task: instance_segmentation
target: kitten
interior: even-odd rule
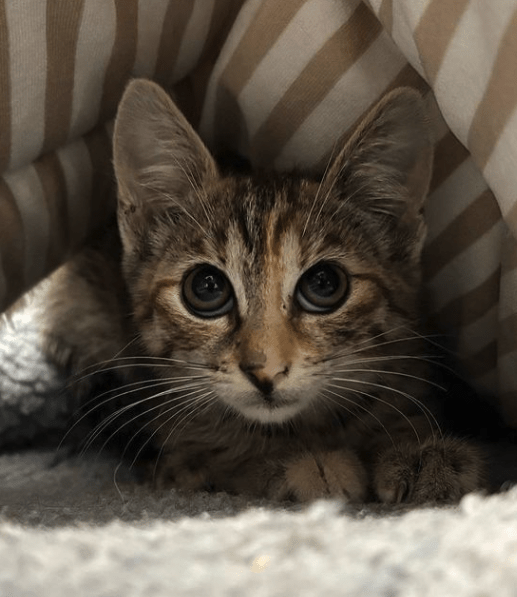
[[[333,159],[320,182],[297,174],[222,176],[213,158],[168,95],[154,83],[138,79],[130,83],[120,104],[114,131],[114,162],[118,193],[118,224],[97,240],[52,276],[48,297],[47,332],[49,355],[77,375],[93,366],[116,375],[121,403],[98,429],[113,423],[116,429],[137,424],[160,451],[154,473],[158,486],[191,489],[211,488],[279,499],[307,500],[336,495],[356,502],[373,497],[383,502],[451,501],[484,486],[483,461],[477,449],[462,440],[441,435],[433,398],[442,391],[431,384],[429,345],[419,331],[420,257],[425,231],[422,212],[432,170],[432,148],[421,96],[410,88],[392,91],[373,109]]]

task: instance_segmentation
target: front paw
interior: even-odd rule
[[[308,501],[320,498],[340,497],[349,501],[358,502],[363,501],[366,495],[367,479],[363,465],[355,454],[349,451],[333,451],[313,454],[309,453],[291,461],[286,465],[282,483],[278,493],[275,497],[282,499],[289,498],[299,501]]]
[[[480,452],[477,448],[465,441],[453,438],[436,439],[430,438],[420,445],[412,444],[401,444],[388,449],[379,459],[374,470],[374,487],[379,500],[385,503],[405,503],[420,504],[432,502],[456,502],[464,495],[472,491],[483,489],[485,485],[484,461]]]

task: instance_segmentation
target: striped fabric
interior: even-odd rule
[[[426,96],[435,133],[436,164],[426,211],[429,230],[424,262],[433,322],[449,336],[471,378],[496,395],[510,424],[517,424],[517,0],[162,0],[0,0],[0,305],[3,309],[76,250],[92,230],[103,225],[113,208],[109,142],[112,116],[129,76],[148,76],[175,92],[180,104],[212,150],[235,149],[250,157],[255,166],[323,170],[337,142],[346,138],[365,112],[387,91],[403,84],[417,88]]]

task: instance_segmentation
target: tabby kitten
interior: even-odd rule
[[[211,488],[283,499],[305,500],[338,495],[357,502],[373,497],[386,503],[452,500],[483,486],[483,465],[477,450],[462,440],[442,436],[434,410],[433,396],[441,391],[429,383],[429,345],[419,331],[420,255],[425,233],[422,211],[431,175],[432,149],[421,96],[410,88],[392,91],[373,109],[329,165],[321,181],[298,175],[222,176],[212,156],[167,94],[148,80],[131,81],[120,104],[114,131],[114,162],[118,191],[118,228],[109,231],[54,275],[49,290],[47,322],[49,354],[77,374],[92,366],[115,373],[122,403],[101,426],[137,424],[160,451],[153,473],[158,486],[191,489]]]

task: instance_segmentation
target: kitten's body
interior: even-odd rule
[[[420,252],[425,232],[421,213],[431,171],[431,147],[418,94],[407,90],[393,93],[376,108],[336,158],[320,183],[299,176],[222,177],[206,149],[170,100],[157,86],[142,81],[131,84],[121,103],[115,129],[114,157],[119,193],[120,251],[115,228],[55,274],[49,292],[49,345],[57,360],[77,371],[101,363],[117,366],[125,406],[121,412],[149,431],[161,451],[156,475],[160,484],[188,488],[208,487],[280,498],[306,499],[339,494],[355,500],[365,500],[370,489],[383,501],[454,499],[482,485],[482,466],[476,450],[458,440],[441,437],[432,409],[434,387],[429,384],[429,350],[419,331]]]

